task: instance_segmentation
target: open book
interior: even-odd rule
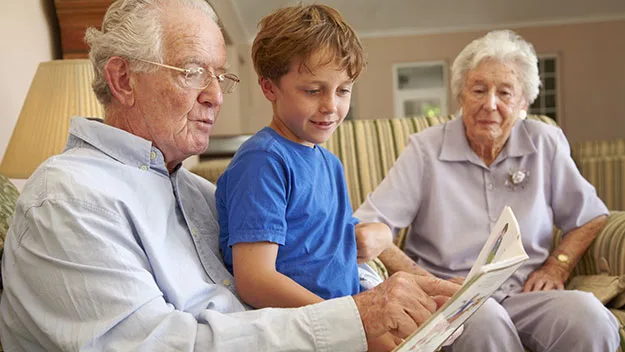
[[[436,351],[503,283],[515,272],[528,257],[522,245],[518,223],[510,207],[506,206],[503,210],[497,222],[459,291],[451,297],[449,301],[438,310],[399,346],[393,351],[429,352]]]

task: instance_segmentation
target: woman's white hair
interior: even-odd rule
[[[218,18],[211,6],[206,0],[117,0],[110,6],[105,15],[101,30],[92,27],[87,29],[85,36],[85,40],[90,47],[89,57],[95,69],[95,74],[92,86],[97,98],[105,107],[111,102],[112,96],[104,75],[104,66],[111,57],[118,56],[128,59],[142,59],[162,63],[164,58],[163,41],[164,35],[161,20],[162,11],[165,4],[174,3],[203,13],[219,24]],[[138,72],[146,72],[157,69],[149,64],[138,61],[132,61],[132,69]]]
[[[485,59],[494,59],[503,62],[514,62],[519,70],[518,77],[521,84],[524,96],[528,105],[532,104],[538,95],[540,84],[540,79],[538,69],[538,60],[533,46],[511,30],[496,30],[488,33],[484,36],[473,41],[463,49],[454,61],[452,66],[451,83],[452,93],[456,101],[460,101],[462,91],[465,85],[468,72],[475,68]]]

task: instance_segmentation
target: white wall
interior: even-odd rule
[[[52,1],[40,0],[0,0],[0,125],[0,159],[3,157],[15,124],[19,115],[22,105],[39,62],[52,60],[55,55],[56,40],[57,35],[54,28],[55,17],[51,5]]]

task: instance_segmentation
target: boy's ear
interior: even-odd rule
[[[121,104],[125,106],[130,106],[134,105],[135,98],[134,95],[134,86],[131,74],[130,65],[128,61],[120,57],[115,56],[109,59],[104,66],[104,74],[110,90],[114,98]]]
[[[272,80],[267,78],[259,78],[259,84],[263,92],[263,93],[268,100],[272,102],[275,102],[277,98],[275,92],[276,86]]]

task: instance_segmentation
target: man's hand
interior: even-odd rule
[[[402,340],[394,336],[389,333],[387,333],[370,340],[372,341],[368,341],[368,352],[384,352],[391,351],[397,347],[402,341]]]
[[[356,225],[355,230],[357,249],[357,259],[358,263],[364,263],[379,256],[381,252],[393,245],[392,240],[392,233],[390,229],[386,224],[380,223],[361,223]]]
[[[449,281],[456,284],[460,285],[464,285],[463,284],[465,280],[465,277],[458,276],[448,279],[448,281]]]
[[[564,285],[570,274],[568,269],[565,264],[559,263],[554,259],[550,257],[541,267],[529,275],[528,279],[524,285],[523,292],[558,290],[564,289]]]
[[[426,320],[458,290],[460,286],[451,282],[432,277],[421,276],[400,272],[393,275],[381,284],[372,289],[359,294],[353,297],[359,311],[367,339],[370,340],[388,332],[399,338],[404,338],[416,330],[418,326]]]

